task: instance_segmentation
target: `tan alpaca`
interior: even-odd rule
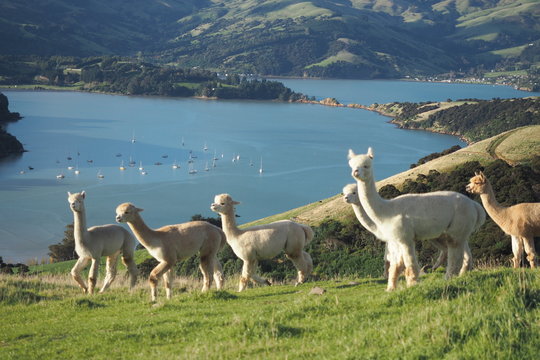
[[[116,209],[116,221],[127,223],[139,241],[159,263],[150,273],[149,280],[151,291],[151,299],[155,302],[157,298],[157,286],[159,278],[163,277],[167,298],[170,299],[172,295],[171,287],[174,274],[174,265],[179,261],[190,257],[198,252],[200,256],[200,269],[203,275],[203,286],[202,291],[207,291],[211,286],[213,274],[217,289],[221,289],[223,284],[223,277],[220,264],[217,258],[217,253],[226,243],[225,235],[221,229],[207,222],[201,221],[194,221],[181,224],[169,225],[156,229],[152,229],[147,226],[139,213],[143,210],[130,203],[122,203]]]
[[[68,192],[68,201],[71,209],[74,215],[74,228],[75,250],[79,257],[71,272],[73,278],[83,290],[86,293],[92,294],[96,284],[100,260],[102,256],[107,256],[106,269],[106,275],[104,283],[99,293],[103,292],[110,286],[116,275],[116,267],[118,255],[122,252],[122,260],[128,270],[130,277],[130,289],[135,285],[137,278],[137,269],[134,259],[134,253],[136,241],[130,233],[121,226],[113,224],[96,226],[87,229],[86,220],[86,213],[84,204],[85,192],[81,192],[72,194]],[[80,274],[87,265],[91,259],[91,267],[89,272],[88,287],[85,283]]]
[[[536,255],[534,241],[534,236],[540,236],[540,203],[523,203],[507,207],[501,206],[496,199],[492,186],[484,174],[480,172],[470,179],[470,183],[466,187],[467,191],[475,194],[479,194],[485,209],[494,222],[507,234],[511,236],[512,241],[513,261],[513,267],[517,268],[521,265],[524,249],[531,267],[536,267]]]

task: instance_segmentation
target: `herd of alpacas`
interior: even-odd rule
[[[210,209],[221,216],[223,229],[203,221],[194,221],[152,229],[146,225],[140,214],[143,210],[130,203],[120,204],[116,209],[116,222],[127,223],[133,234],[120,225],[110,224],[87,228],[84,202],[86,192],[68,194],[68,201],[74,216],[75,250],[79,257],[71,272],[72,277],[85,293],[93,294],[96,283],[101,256],[106,256],[106,275],[100,294],[110,286],[116,275],[117,258],[120,254],[128,272],[131,290],[137,281],[137,268],[133,258],[137,239],[159,263],[151,272],[149,278],[152,302],[157,301],[157,286],[159,279],[163,279],[167,299],[171,298],[175,263],[199,253],[203,283],[202,291],[208,291],[214,281],[218,290],[223,287],[224,280],[217,254],[227,243],[243,262],[238,291],[243,291],[250,282],[270,285],[269,281],[257,275],[258,260],[271,259],[284,252],[298,270],[297,285],[305,282],[313,270],[313,259],[303,248],[313,240],[313,231],[309,226],[286,220],[241,229],[236,225],[235,205],[241,204],[227,194],[216,195]],[[524,250],[531,267],[537,267],[533,236],[540,236],[540,203],[525,203],[507,207],[501,206],[497,201],[490,183],[483,173],[476,173],[466,188],[468,192],[480,195],[483,206],[460,193],[449,191],[440,191],[422,194],[405,194],[389,200],[381,198],[377,191],[373,171],[373,150],[369,148],[367,154],[356,154],[349,149],[348,160],[356,183],[345,186],[343,190],[343,200],[351,205],[360,224],[385,244],[385,275],[388,279],[387,291],[395,290],[400,274],[404,272],[407,287],[417,283],[420,270],[415,249],[415,241],[430,241],[440,252],[434,268],[440,267],[446,260],[446,278],[462,274],[472,268],[472,257],[468,242],[469,236],[485,222],[486,212],[512,240],[513,267],[520,267]],[[82,270],[91,262],[87,286],[81,276]]]

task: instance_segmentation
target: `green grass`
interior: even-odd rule
[[[405,289],[402,280],[400,290],[386,294],[384,279],[345,279],[309,283],[296,287],[289,285],[251,288],[242,293],[235,293],[236,280],[229,278],[225,291],[213,291],[203,294],[198,291],[199,283],[188,282],[183,293],[177,289],[183,285],[176,284],[174,297],[168,301],[161,297],[157,305],[150,304],[146,283],[141,285],[130,295],[123,284],[114,284],[109,293],[85,296],[65,277],[27,278],[0,276],[0,358],[5,359],[55,358],[130,359],[164,358],[171,359],[310,359],[314,358],[337,359],[535,359],[540,343],[540,275],[537,270],[498,269],[494,270],[476,270],[463,277],[446,282],[441,273],[426,275],[416,287]],[[308,295],[312,286],[320,286],[327,291],[322,295]]]

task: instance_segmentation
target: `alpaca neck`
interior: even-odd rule
[[[133,220],[129,221],[128,225],[140,243],[147,248],[149,247],[152,248],[160,245],[160,241],[156,240],[155,235],[156,231],[147,226],[140,215],[136,214]]]
[[[227,239],[236,237],[242,233],[242,231],[237,227],[235,214],[234,211],[229,211],[225,213],[221,213],[222,222],[223,230],[225,233],[227,237]]]
[[[486,191],[480,194],[481,201],[486,211],[495,223],[499,225],[506,223],[506,207],[501,206],[496,199],[492,186],[488,183],[486,187]]]
[[[360,203],[369,219],[373,222],[376,227],[379,226],[387,208],[388,201],[380,197],[377,191],[373,177],[373,175],[364,181],[357,180],[358,191]]]
[[[74,237],[76,246],[80,247],[84,245],[84,240],[86,235],[88,231],[87,228],[85,210],[84,206],[78,211],[73,211],[74,215]]]
[[[375,223],[371,220],[362,207],[360,203],[351,203],[352,207],[355,214],[362,226],[375,235],[376,235],[377,231],[377,227]]]

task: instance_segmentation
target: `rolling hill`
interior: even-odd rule
[[[98,0],[84,1],[51,0],[46,2],[6,0],[0,4],[0,54],[21,54],[86,56],[108,54],[140,56],[152,61],[177,65],[202,67],[214,70],[277,75],[359,78],[391,78],[470,70],[481,68],[494,68],[496,64],[518,64],[521,69],[538,63],[540,31],[540,2],[536,0],[511,1],[505,0],[351,0],[268,0],[178,0],[152,1]]]

